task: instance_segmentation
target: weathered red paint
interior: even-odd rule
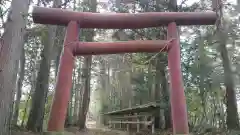
[[[73,43],[75,47],[73,51],[74,53],[74,55],[91,55],[110,54],[127,53],[146,52],[159,52],[166,51],[169,49],[168,46],[171,42],[171,40],[167,41],[167,40],[143,40],[137,40],[133,41],[129,41],[113,42],[79,42]]]
[[[72,51],[73,48],[71,42],[76,42],[78,39],[78,26],[77,22],[76,22],[71,21],[68,25],[66,32],[64,43],[64,47],[61,56],[56,85],[55,93],[53,102],[51,110],[50,117],[48,124],[48,131],[53,131],[57,132],[65,130],[64,129],[64,125],[67,109],[68,103],[70,96],[70,91],[72,83],[72,73],[74,62],[74,57]]]
[[[186,102],[183,85],[182,78],[181,66],[180,61],[181,61],[180,54],[180,47],[178,31],[177,26],[175,22],[173,22],[168,25],[168,31],[167,35],[169,40],[170,39],[175,38],[170,46],[170,48],[168,52],[168,62],[170,77],[170,87],[171,85],[170,92],[170,99],[171,105],[172,119],[173,131],[174,135],[177,134],[188,134],[189,132],[188,122],[187,113]]]
[[[77,21],[82,28],[92,28],[115,29],[128,29],[154,27],[163,26],[167,26],[171,22],[175,22],[179,25],[211,25],[215,23],[217,16],[215,12],[152,12],[132,14],[128,13],[99,13],[81,12],[77,12],[56,8],[34,7],[32,15],[33,19],[35,23],[47,24],[58,25],[67,25],[71,21]]]

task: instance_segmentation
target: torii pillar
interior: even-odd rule
[[[188,124],[186,102],[183,85],[180,60],[180,53],[179,36],[177,32],[177,25],[213,25],[217,19],[217,16],[215,12],[153,12],[133,14],[127,13],[101,13],[79,12],[64,10],[56,8],[52,8],[34,7],[32,15],[35,23],[58,25],[62,25],[67,26],[66,36],[64,42],[64,48],[61,57],[54,98],[49,121],[48,124],[48,132],[59,133],[63,132],[68,103],[70,94],[74,56],[90,55],[111,54],[145,52],[159,52],[160,50],[168,52],[168,60],[170,76],[170,97],[172,117],[173,135],[186,135],[189,133]],[[168,40],[155,40],[149,41],[139,40],[135,41],[115,42],[81,42],[77,41],[78,35],[78,26],[82,28],[120,29],[129,29],[144,28],[164,26],[168,26]]]

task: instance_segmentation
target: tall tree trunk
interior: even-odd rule
[[[27,129],[36,132],[40,132],[42,131],[42,127],[44,115],[46,98],[48,91],[49,72],[50,68],[50,48],[51,44],[46,43],[49,41],[44,41],[46,37],[42,39],[42,44],[44,44],[44,48],[41,54],[42,59],[40,64],[40,68],[38,72],[36,86],[35,90],[33,93],[32,97],[32,101],[30,113],[28,119],[27,125]]]
[[[90,96],[90,86],[91,76],[91,72],[92,56],[87,56],[85,57],[84,58],[83,76],[84,84],[84,89],[82,102],[80,115],[79,120],[79,129],[81,130],[85,128],[86,118],[87,113],[89,108]],[[89,1],[84,1],[90,6],[89,8],[91,12],[96,12],[97,6],[97,1],[95,0],[91,0]],[[93,41],[94,35],[94,30],[92,29],[90,29],[86,31],[86,41]]]
[[[118,64],[119,65],[118,69],[121,70],[117,72],[118,79],[119,85],[119,90],[121,95],[120,96],[121,104],[121,108],[126,108],[130,107],[132,103],[131,99],[132,95],[131,84],[131,65],[129,64],[130,62],[128,60],[128,54],[123,54],[125,55],[119,55],[119,56],[121,60]]]
[[[79,103],[81,99],[80,91],[81,89],[81,73],[80,75],[81,71],[80,73],[81,67],[81,60],[79,60],[78,67],[76,70],[77,74],[78,72],[76,79],[75,90],[75,94],[74,99],[75,97],[74,106],[74,111],[73,115],[74,121],[74,125],[77,125],[78,120],[79,108],[79,104],[81,103]]]
[[[205,65],[204,58],[204,54],[205,56],[204,51],[205,51],[204,44],[199,44],[198,48],[199,54],[198,52],[199,62],[199,71],[200,69],[199,74],[200,72],[199,81],[199,91],[200,89],[199,95],[201,99],[201,103],[203,111],[203,115],[202,113],[203,119],[202,117],[201,121],[206,121],[208,118],[206,110],[207,107],[205,106],[207,105],[206,102],[205,85],[204,87],[205,82],[204,84],[204,79],[206,78],[205,74],[204,63]],[[201,35],[200,30],[199,32],[200,38],[199,42],[203,42],[201,38],[202,38]]]
[[[54,43],[56,35],[56,26],[48,26],[48,34],[43,34],[42,37],[42,43],[44,46],[41,56],[42,58],[40,63],[40,67],[37,78],[36,87],[35,91],[33,94],[32,99],[32,103],[30,112],[27,124],[27,129],[36,132],[41,132],[44,118],[45,110],[45,105],[48,91],[49,81],[49,76],[51,60],[51,53]],[[58,7],[58,5],[61,5],[61,0],[55,0],[53,6],[54,7]],[[47,35],[48,37],[45,36]]]
[[[11,118],[10,118],[12,110],[12,105],[14,97],[14,91],[16,84],[17,73],[15,69],[18,65],[16,64],[18,61],[21,55],[22,46],[24,41],[23,40],[24,32],[26,24],[26,17],[28,10],[29,5],[29,1],[27,0],[12,0],[11,5],[11,9],[9,13],[9,14],[1,41],[0,48],[0,135],[9,135],[10,133],[10,124]]]
[[[160,68],[159,71],[160,69],[161,79],[161,93],[163,100],[163,104],[164,102],[167,106],[165,110],[163,112],[164,116],[163,120],[164,118],[164,125],[161,127],[165,127],[165,129],[168,129],[172,127],[171,118],[171,112],[170,108],[171,109],[170,105],[169,94],[168,82],[166,77],[165,66],[162,66],[166,64],[161,64]]]
[[[222,61],[224,69],[224,81],[226,89],[226,101],[227,123],[227,127],[230,129],[235,129],[239,128],[239,120],[237,106],[236,98],[236,94],[234,84],[233,76],[231,68],[231,63],[228,56],[228,52],[226,46],[226,42],[221,42],[220,45],[220,51],[222,59]],[[220,37],[220,39],[224,38],[225,37]]]
[[[23,46],[22,51],[22,53],[21,58],[19,62],[20,68],[19,73],[19,77],[17,83],[17,92],[16,96],[17,98],[15,102],[15,109],[13,119],[13,123],[11,124],[16,125],[17,125],[18,118],[19,112],[19,107],[22,94],[22,84],[24,79],[25,69],[24,70],[25,66],[25,51]]]
[[[29,63],[30,63],[30,72],[33,73],[29,76],[28,80],[30,80],[30,83],[31,87],[30,92],[29,92],[26,100],[24,109],[23,114],[21,125],[23,127],[25,123],[25,119],[27,118],[28,109],[30,104],[29,103],[33,92],[34,92],[36,81],[36,77],[37,79],[36,75],[36,71],[35,66],[37,65],[35,65],[36,63],[33,59],[37,57],[32,54],[31,57],[31,59]]]
[[[165,129],[168,129],[172,127],[171,110],[169,94],[168,83],[165,71],[166,66],[165,63],[161,65],[165,65],[159,67],[161,79],[161,95],[163,96],[163,100],[164,102],[167,106],[165,110],[164,111]],[[178,0],[170,0],[169,3],[169,7],[168,7],[170,11],[174,12],[178,12],[177,1]],[[166,33],[165,33],[162,35],[160,34],[162,38],[166,38]],[[158,58],[161,59],[165,56],[161,54],[159,55],[162,55],[162,58]]]
[[[153,87],[154,89],[153,84],[153,80],[154,82],[153,76],[153,72],[152,74],[153,68],[152,62],[150,62],[148,66],[148,73],[147,77],[148,79],[147,80],[148,92],[149,90],[148,95],[148,100],[150,101],[154,101],[154,98],[151,98],[154,96],[151,96],[155,94],[153,94],[154,92]]]
[[[100,55],[99,61],[100,75],[97,77],[99,77],[100,87],[100,93],[99,91],[100,95],[100,113],[103,113],[104,111],[104,107],[106,103],[106,98],[105,98],[107,93],[106,92],[106,83],[107,79],[106,68],[106,62]],[[97,122],[98,122],[97,125],[99,125],[99,126],[104,124],[104,119],[103,115],[99,115],[99,118]]]
[[[86,116],[88,111],[90,99],[90,84],[91,70],[92,56],[86,56],[84,59],[83,75],[84,79],[83,78],[84,82],[84,90],[83,94],[81,110],[79,120],[80,121],[79,126],[80,130],[84,129],[85,127],[86,120]]]
[[[78,82],[82,84],[81,85],[78,89],[79,91],[79,106],[78,110],[79,108],[78,113],[78,118],[77,121],[78,119],[77,123],[78,127],[79,126],[81,122],[80,118],[82,117],[82,108],[83,102],[82,104],[83,100],[84,86],[84,79],[83,75],[84,77],[83,71],[84,73],[84,67],[83,66],[85,65],[81,65],[81,70],[78,71],[80,76],[78,76],[82,78],[80,80],[82,81]]]
[[[164,100],[160,98],[163,97],[162,94],[163,96],[161,89],[161,66],[163,66],[163,64],[161,64],[161,59],[162,55],[159,55],[156,59],[156,66],[155,64],[156,68],[155,83],[155,85],[154,89],[155,87],[153,98],[155,102],[160,100],[161,99],[162,102]],[[165,115],[161,113],[161,109],[159,109],[157,114],[155,118],[155,123],[156,127],[160,127],[163,126],[164,122],[162,118],[165,117],[162,115]]]
[[[223,4],[218,0],[218,5],[219,9],[217,9],[218,15],[219,13],[218,33],[217,31],[218,37],[220,42],[219,49],[221,56],[223,66],[224,70],[224,81],[226,89],[226,101],[227,123],[227,127],[230,129],[238,129],[239,127],[239,120],[237,107],[236,96],[235,88],[234,83],[233,74],[231,66],[231,62],[229,58],[228,51],[226,46],[228,38],[228,36],[226,32],[226,22],[224,21],[223,14]]]
[[[64,37],[65,29],[63,26],[57,26],[57,30],[56,35],[57,39],[56,37],[54,44],[56,45],[54,45],[54,49],[56,50],[55,67],[55,77],[57,77],[58,70],[60,58],[62,50],[62,46],[64,39],[63,41]]]
[[[27,97],[27,99],[25,103],[24,112],[23,110],[23,115],[21,123],[21,127],[23,127],[25,123],[25,119],[27,118],[27,110],[29,106],[29,102],[31,98],[32,92],[33,92],[32,89],[31,89]]]
[[[81,87],[78,87],[80,82],[81,74],[80,76],[81,59],[78,66],[78,64],[76,61],[75,64],[76,62],[75,67],[73,73],[74,79],[73,77],[72,94],[72,98],[70,99],[73,99],[73,94],[74,96],[74,104],[72,100],[71,103],[73,106],[73,108],[71,109],[73,109],[71,122],[73,122],[70,124],[77,125],[78,121],[79,116],[78,118],[78,116],[79,112],[78,114],[79,108],[78,110],[79,104],[78,102],[80,97],[78,96],[80,96],[79,93],[79,88]],[[73,9],[75,12],[76,8],[76,0],[74,0],[73,3]],[[79,66],[79,69],[76,67]],[[78,73],[77,77],[76,74],[76,73]]]
[[[73,118],[74,111],[73,113],[74,109],[74,107],[73,109],[74,105],[73,100],[75,91],[76,89],[75,90],[76,82],[76,63],[73,70],[72,83],[71,93],[70,97],[71,95],[70,99],[68,107],[69,107],[69,119],[68,117],[69,121],[69,124],[72,125],[73,125],[74,121],[73,123],[74,117]]]

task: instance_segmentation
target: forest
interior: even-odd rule
[[[214,5],[221,0],[0,0],[0,42],[0,135],[38,135],[45,133],[44,135],[122,135],[142,133],[164,135],[173,134],[171,114],[170,79],[167,53],[160,51],[156,53],[131,53],[96,55],[89,55],[74,57],[74,65],[72,73],[71,91],[68,104],[64,126],[64,133],[58,134],[47,133],[49,120],[51,115],[51,107],[53,103],[62,51],[64,47],[64,40],[67,27],[58,25],[49,25],[34,23],[32,13],[34,7],[56,8],[73,11],[99,13],[131,13],[156,12],[213,12]],[[240,109],[240,12],[240,0],[224,0],[217,6],[217,22],[212,25],[202,25],[180,26],[178,28],[180,43],[182,79],[186,101],[189,133],[195,135],[240,135],[239,113]],[[161,40],[167,38],[167,27],[157,27],[138,29],[85,29],[80,26],[78,40],[88,42],[107,42],[141,40]]]

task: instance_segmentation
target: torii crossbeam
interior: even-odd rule
[[[72,73],[74,62],[74,56],[85,55],[115,54],[120,53],[147,52],[159,52],[160,50],[168,52],[168,62],[170,77],[170,96],[173,131],[174,135],[181,134],[181,135],[189,133],[187,114],[186,103],[183,85],[180,61],[180,53],[179,36],[177,30],[177,25],[213,25],[217,19],[217,14],[214,12],[153,12],[133,14],[127,13],[101,13],[77,12],[53,8],[34,7],[32,15],[35,23],[58,25],[63,25],[67,26],[63,49],[62,51],[55,92],[53,103],[48,124],[48,131],[59,132],[64,131],[64,125],[72,82]],[[144,40],[119,42],[84,42],[78,41],[79,28],[91,28],[114,29],[130,29],[154,27],[158,27],[161,26],[168,26],[167,36],[167,40],[143,41]]]

